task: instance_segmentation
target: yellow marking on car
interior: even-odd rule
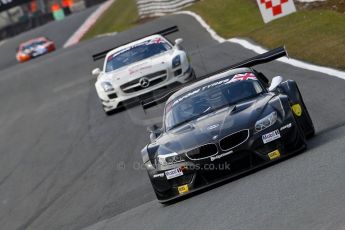
[[[302,114],[302,109],[300,104],[296,104],[292,106],[292,109],[295,115],[297,116],[301,116]]]
[[[188,192],[189,190],[188,185],[182,185],[184,186],[179,186],[178,189],[179,194],[183,194]]]
[[[273,160],[280,157],[280,153],[279,150],[275,150],[275,151],[268,153],[268,155],[271,161],[272,160]]]

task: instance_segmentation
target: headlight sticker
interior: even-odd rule
[[[265,117],[259,120],[255,123],[255,131],[258,132],[259,132],[273,125],[277,120],[277,114],[275,111]]]

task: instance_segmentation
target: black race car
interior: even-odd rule
[[[251,68],[252,66],[270,61],[287,54],[284,48],[279,48],[230,67],[204,79],[194,83],[166,96],[169,97],[165,105],[162,128],[151,128],[151,142],[142,151],[142,157],[158,200],[163,203],[181,196],[256,168],[302,150],[306,148],[306,137],[314,136],[314,127],[295,80],[289,80],[283,81],[282,77],[275,77],[270,84],[267,78],[262,74]],[[163,98],[143,104],[145,109],[163,101]]]

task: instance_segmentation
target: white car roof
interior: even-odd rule
[[[161,38],[165,40],[163,41],[167,41],[163,36],[159,35],[151,35],[153,36],[146,37],[136,41],[130,43],[119,47],[114,49],[107,53],[106,57],[105,58],[105,63],[108,59],[108,57],[116,53],[121,50],[128,48],[129,48],[136,45],[137,44],[144,43],[142,42],[149,41],[154,39]],[[170,45],[170,42],[169,43]]]

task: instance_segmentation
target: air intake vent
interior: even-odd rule
[[[220,140],[219,145],[220,143],[220,148],[224,151],[230,150],[231,149],[242,144],[243,143],[248,139],[249,135],[249,130],[243,130],[238,132],[237,132],[230,135]]]
[[[191,159],[192,160],[201,160],[209,157],[214,155],[218,153],[218,150],[216,145],[214,144],[208,144],[204,145],[189,151],[186,153],[187,157]]]

